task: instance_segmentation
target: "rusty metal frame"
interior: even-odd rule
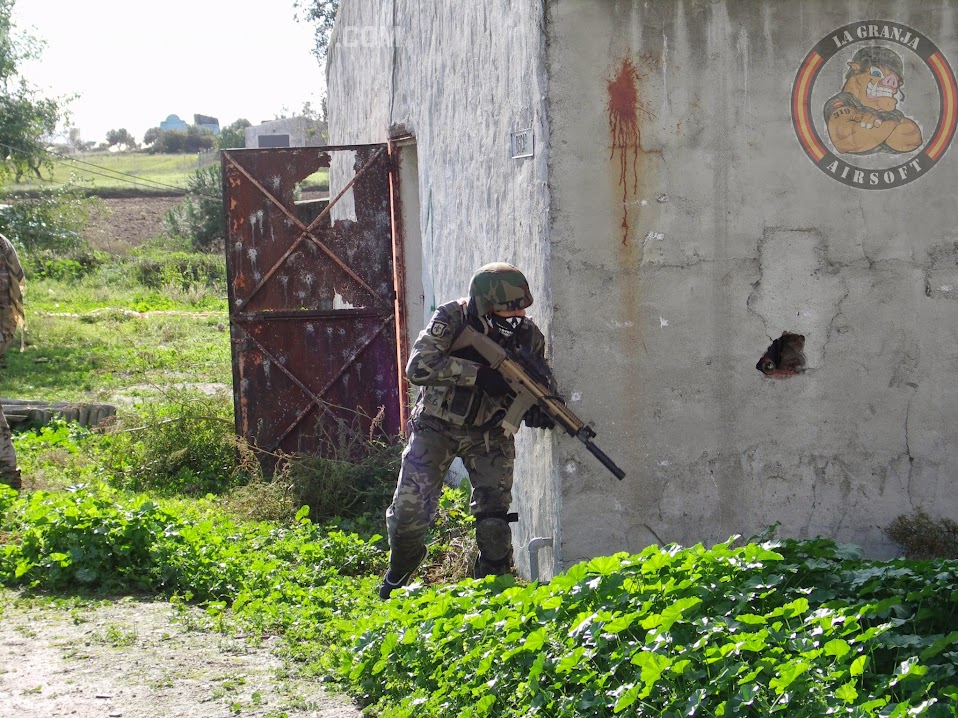
[[[305,224],[237,160],[243,154],[265,150],[244,150],[224,151],[222,163],[224,174],[228,166],[235,169],[260,195],[281,212],[293,232],[298,231],[299,235],[256,282],[253,288],[242,300],[231,290],[233,305],[230,315],[231,324],[241,333],[235,336],[248,346],[254,346],[259,354],[274,366],[302,393],[307,403],[303,408],[292,407],[297,414],[280,433],[269,436],[269,444],[258,449],[274,453],[313,409],[349,409],[327,401],[327,395],[393,321],[396,326],[396,354],[399,365],[398,399],[399,429],[404,429],[408,413],[406,385],[403,368],[408,349],[408,337],[405,325],[405,279],[400,208],[398,204],[398,182],[396,157],[388,144],[374,150],[346,184],[316,218]],[[349,264],[314,233],[328,215],[332,208],[376,162],[385,161],[386,179],[389,195],[390,244],[391,248],[393,297],[385,297],[371,287]],[[314,392],[249,330],[256,322],[298,318],[303,316],[347,319],[383,317],[381,323],[370,325],[371,335],[358,337],[363,343],[351,345],[351,354],[333,375],[322,377],[326,385]],[[256,312],[243,311],[307,238],[311,242],[382,309],[390,312],[386,317],[381,310],[350,310],[348,316],[342,316],[341,311],[291,310],[270,311],[265,316]],[[339,150],[369,151],[370,145],[343,145],[320,148],[318,167],[330,167],[331,152]],[[240,429],[240,416],[238,412],[236,429]],[[250,428],[243,422],[244,432]]]
[[[405,434],[409,413],[408,398],[409,392],[409,383],[404,371],[410,352],[406,308],[405,235],[400,203],[400,177],[399,138],[389,140],[388,149],[391,162],[390,173],[390,208],[393,230],[393,265],[395,300],[394,314],[397,319],[396,332],[397,365],[400,406],[400,425]]]
[[[363,353],[382,332],[393,318],[389,317],[381,322],[371,335],[358,349],[355,353],[326,384],[316,395],[312,392],[276,357],[265,348],[260,342],[241,326],[245,337],[256,345],[257,349],[285,374],[311,401],[299,413],[286,429],[267,447],[261,447],[270,452],[275,451],[283,441],[296,427],[314,407],[325,408],[331,405],[322,399],[350,366],[355,363]],[[270,319],[277,319],[275,315]]]
[[[237,311],[250,302],[257,293],[295,250],[304,239],[308,237],[376,300],[384,306],[389,306],[388,301],[381,297],[343,261],[322,242],[311,233],[323,218],[328,215],[331,209],[348,191],[353,185],[373,164],[385,150],[381,148],[374,153],[365,164],[351,179],[341,191],[313,221],[307,226],[291,213],[286,206],[264,187],[243,167],[235,161],[229,152],[224,153],[225,159],[242,174],[294,224],[301,230],[301,234],[256,285],[244,302],[237,301]],[[331,150],[340,148],[326,148]]]

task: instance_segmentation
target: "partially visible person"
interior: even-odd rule
[[[533,300],[526,278],[514,265],[495,262],[479,268],[470,281],[469,296],[440,305],[414,345],[405,373],[411,383],[422,388],[409,422],[411,429],[394,497],[386,515],[391,564],[379,591],[383,599],[405,584],[427,555],[424,538],[437,513],[443,479],[452,461],[460,456],[467,470],[472,488],[470,509],[476,520],[476,539],[479,552],[472,572],[476,578],[513,572],[513,552],[510,522],[517,519],[510,513],[515,453],[514,438],[500,424],[514,396],[507,383],[473,348],[453,349],[454,342],[465,326],[471,326],[509,350],[523,353],[533,359],[552,384],[553,380],[544,356],[545,337],[525,312]],[[536,405],[525,414],[524,423],[531,428],[550,429],[555,425]]]
[[[4,367],[6,350],[12,342],[17,328],[22,325],[24,316],[23,307],[24,274],[15,247],[6,237],[0,234],[0,367]],[[0,411],[0,482],[8,485],[15,489],[21,489],[21,477],[12,440],[11,431],[1,408]]]

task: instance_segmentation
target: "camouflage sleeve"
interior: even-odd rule
[[[523,339],[524,351],[533,359],[537,373],[544,375],[549,384],[549,388],[553,391],[557,391],[557,385],[551,368],[545,356],[546,342],[544,335],[538,327],[531,319],[527,319],[525,324],[528,328],[528,333]]]
[[[463,315],[458,302],[450,302],[439,307],[424,330],[419,335],[412,349],[406,369],[406,377],[413,385],[451,385],[474,386],[479,364],[450,354],[450,349],[462,328],[464,322]]]
[[[12,341],[17,327],[22,326],[24,317],[22,293],[24,284],[24,274],[15,250],[12,243],[0,233],[0,355]]]

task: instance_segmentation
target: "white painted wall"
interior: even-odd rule
[[[843,186],[813,165],[797,142],[789,108],[793,80],[808,51],[832,30],[852,21],[891,17],[930,35],[949,60],[958,61],[955,3],[833,2],[563,0],[467,3],[450,0],[343,1],[337,39],[351,26],[349,43],[334,40],[329,73],[331,142],[384,141],[392,125],[403,125],[418,138],[425,313],[435,304],[463,293],[474,267],[496,258],[516,262],[528,273],[539,299],[532,312],[550,337],[553,366],[573,409],[596,426],[599,445],[629,473],[617,483],[578,443],[566,438],[521,441],[516,503],[524,518],[516,536],[519,553],[534,534],[556,536],[555,552],[541,557],[547,574],[584,558],[666,542],[710,543],[779,523],[781,536],[826,536],[859,544],[877,558],[897,552],[882,531],[897,515],[921,506],[936,516],[958,517],[958,301],[958,204],[951,199],[958,176],[958,150],[952,149],[927,176],[895,190],[869,191]],[[764,377],[754,366],[771,341],[786,330],[805,334],[809,371],[784,381]],[[932,128],[938,99],[927,75],[906,54],[906,109]],[[637,122],[617,125],[610,90],[630,62]],[[509,159],[508,132],[529,125],[537,133],[533,160]],[[842,86],[843,60],[829,65],[812,100],[820,104]],[[396,43],[364,48],[362,27],[395,28]]]
[[[548,159],[543,11],[541,2],[460,2],[456,0],[343,0],[331,44],[328,68],[330,145],[386,141],[392,128],[402,127],[416,137],[418,156],[423,315],[409,318],[414,330],[422,327],[437,305],[465,295],[472,272],[487,261],[507,261],[518,265],[529,278],[536,300],[529,313],[548,336],[552,317],[548,230]],[[525,547],[532,536],[554,535],[556,513],[551,440],[544,432],[521,431],[513,507],[522,517],[514,529],[519,566],[527,565]],[[533,158],[511,158],[510,132],[532,127],[538,146]],[[545,570],[551,572],[552,559],[547,548],[539,558]]]

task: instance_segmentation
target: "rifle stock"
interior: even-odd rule
[[[498,343],[467,325],[451,346],[452,351],[472,346],[505,380],[516,397],[507,410],[501,424],[507,433],[516,433],[527,411],[537,404],[553,421],[570,435],[580,440],[591,453],[617,478],[622,480],[626,473],[591,441],[596,435],[593,429],[585,424],[578,416],[567,407],[563,399],[535,378]]]

